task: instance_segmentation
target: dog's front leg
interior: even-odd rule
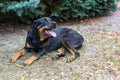
[[[10,62],[15,62],[16,61],[22,56],[28,52],[31,52],[31,48],[24,47],[24,48],[19,51],[14,55],[10,58]]]
[[[40,50],[34,55],[28,59],[24,62],[24,65],[30,65],[36,60],[40,58],[40,56],[44,55],[47,51],[45,50],[47,49],[44,49]]]
[[[15,62],[18,58],[25,54],[26,50],[25,52],[25,49],[21,49],[20,51],[15,54],[15,55],[11,57],[11,62]]]

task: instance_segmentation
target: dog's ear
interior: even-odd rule
[[[38,20],[34,20],[33,22],[33,26],[37,27],[39,25]]]
[[[37,31],[38,21],[36,20],[35,19],[31,27],[29,28],[27,36],[27,40],[30,45],[35,48],[38,48],[39,46],[40,39],[39,41],[40,38],[39,37],[38,29]]]
[[[31,36],[33,37],[39,37],[37,28],[39,24],[38,21],[39,20],[34,20],[33,23],[28,32],[33,35]]]

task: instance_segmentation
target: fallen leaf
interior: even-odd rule
[[[16,67],[23,68],[24,68],[24,65],[16,64]]]
[[[31,74],[27,73],[25,74],[19,78],[21,79],[19,80],[26,80],[24,79],[30,75]]]

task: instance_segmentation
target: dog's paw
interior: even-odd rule
[[[13,63],[17,61],[18,58],[16,56],[12,56],[10,60],[8,61],[12,63]]]
[[[67,58],[66,62],[72,62],[75,58],[76,57],[72,56],[68,58]]]

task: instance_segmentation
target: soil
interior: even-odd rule
[[[27,32],[28,28],[32,25],[15,24],[17,23],[12,22],[11,24],[8,20],[8,22],[0,23],[0,80],[120,80],[120,6],[118,3],[118,7],[117,11],[108,16],[94,18],[90,18],[82,20],[77,20],[70,22],[63,23],[59,23],[58,26],[71,28],[77,31],[82,35],[84,36],[85,40],[81,49],[77,50],[81,55],[81,56],[70,63],[66,63],[66,59],[70,56],[68,52],[66,57],[63,57],[58,60],[51,60],[51,56],[57,53],[56,52],[56,51],[51,52],[43,56],[38,60],[33,63],[32,65],[23,67],[22,65],[25,60],[32,56],[32,53],[26,55],[22,57],[17,61],[14,63],[10,63],[9,60],[11,56],[24,47],[26,35],[27,35]]]

